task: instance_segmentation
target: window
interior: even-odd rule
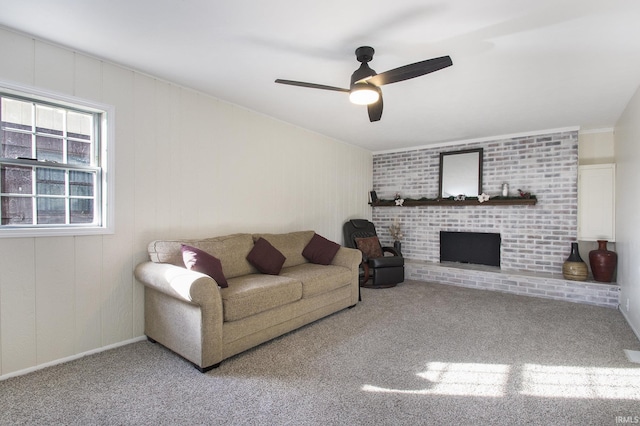
[[[62,96],[22,90],[0,84],[0,236],[69,235],[112,232],[112,187],[109,183],[108,175],[111,171],[108,163],[110,147],[107,129],[111,124],[113,109]]]

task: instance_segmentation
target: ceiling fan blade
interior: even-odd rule
[[[275,82],[277,83],[290,85],[304,87],[317,89],[328,90],[343,92],[350,92],[350,90],[342,88],[331,86],[317,84],[304,82],[294,81],[290,80],[276,79]]]
[[[383,102],[382,95],[380,92],[380,96],[378,101],[374,103],[367,106],[369,118],[371,123],[372,122],[378,121],[381,119],[383,108]]]
[[[442,56],[444,57],[435,58],[407,65],[384,72],[367,79],[365,79],[366,82],[377,86],[394,83],[424,75],[448,67],[452,65],[452,59],[448,56]]]

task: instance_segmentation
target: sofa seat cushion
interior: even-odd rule
[[[302,284],[300,280],[284,276],[256,274],[242,276],[228,279],[229,286],[220,290],[223,304],[223,312],[224,321],[235,321],[284,305],[294,302],[302,298]]]
[[[333,265],[321,265],[310,263],[300,265],[286,268],[281,271],[280,276],[288,277],[302,282],[302,298],[312,297],[350,284],[352,278],[350,270],[346,267]]]

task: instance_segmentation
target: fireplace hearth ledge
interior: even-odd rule
[[[524,271],[503,270],[497,267],[449,262],[431,262],[413,259],[405,259],[405,271],[407,279],[440,283],[444,284],[524,295],[573,302],[617,309],[619,305],[619,297],[620,287],[615,283],[602,283],[594,281],[575,281],[563,279],[562,274],[536,273]]]

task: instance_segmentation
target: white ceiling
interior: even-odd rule
[[[0,0],[0,25],[17,30],[190,87],[229,102],[336,139],[377,151],[575,126],[584,130],[612,128],[640,83],[640,0],[465,0],[443,1],[417,0],[316,0]],[[435,73],[382,87],[384,98],[382,121],[370,124],[365,107],[351,104],[343,93],[274,84],[276,77],[348,88],[350,75],[358,66],[354,52],[358,46],[371,45],[377,50],[370,66],[379,73],[406,64],[449,54],[455,65]]]

